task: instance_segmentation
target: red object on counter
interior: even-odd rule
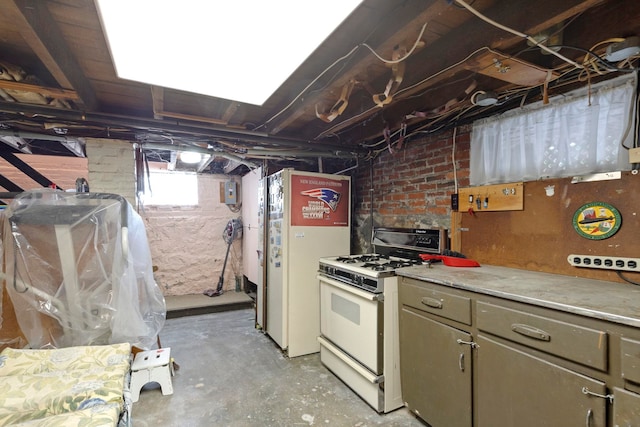
[[[480,267],[480,265],[477,261],[465,258],[441,255],[423,254],[419,254],[420,258],[424,261],[437,260],[441,260],[446,266],[457,267]]]

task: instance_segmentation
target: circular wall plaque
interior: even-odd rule
[[[573,225],[577,233],[583,237],[590,239],[597,240],[605,239],[610,237],[616,233],[620,227],[622,219],[618,210],[611,205],[603,202],[592,202],[581,206],[575,213],[573,219]]]

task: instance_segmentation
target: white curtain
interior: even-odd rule
[[[633,147],[633,118],[635,113],[636,87],[637,75],[633,73],[591,87],[590,96],[587,87],[551,99],[549,104],[536,103],[489,118],[473,122],[470,153],[470,185],[477,185],[536,180],[541,178],[570,176],[630,169],[627,150],[622,146],[623,140],[626,147]]]

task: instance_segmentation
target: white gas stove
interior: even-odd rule
[[[384,289],[384,280],[386,277],[395,276],[395,270],[399,268],[411,266],[421,262],[412,259],[383,255],[375,253],[372,254],[326,257],[320,259],[319,268],[320,273],[350,285],[358,287],[370,292],[378,293],[382,293]]]
[[[397,278],[395,270],[422,263],[419,253],[440,254],[447,246],[445,230],[407,229],[385,229],[374,230],[373,242],[375,253],[358,255],[347,255],[324,257],[320,259],[318,277],[320,285],[320,308],[321,336],[317,338],[320,343],[322,363],[378,412],[385,413],[403,406],[400,383]]]

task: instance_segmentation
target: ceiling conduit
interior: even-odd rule
[[[189,135],[193,137],[195,135],[214,138],[236,139],[248,143],[267,143],[271,145],[278,145],[300,149],[310,149],[335,150],[339,152],[345,152],[345,147],[340,145],[323,143],[320,147],[312,141],[288,139],[280,137],[276,138],[265,133],[241,129],[228,130],[203,123],[172,120],[166,120],[160,121],[151,119],[127,117],[113,114],[80,112],[75,110],[63,110],[45,106],[35,105],[29,108],[32,114],[56,117],[60,120],[69,120],[91,124],[98,123],[102,126],[111,126],[126,127],[142,131],[159,130],[174,133],[174,138],[178,138],[177,134]],[[10,102],[0,101],[0,111],[15,113],[21,113],[25,106]],[[365,153],[366,149],[355,147],[349,147],[348,158],[354,152]]]

